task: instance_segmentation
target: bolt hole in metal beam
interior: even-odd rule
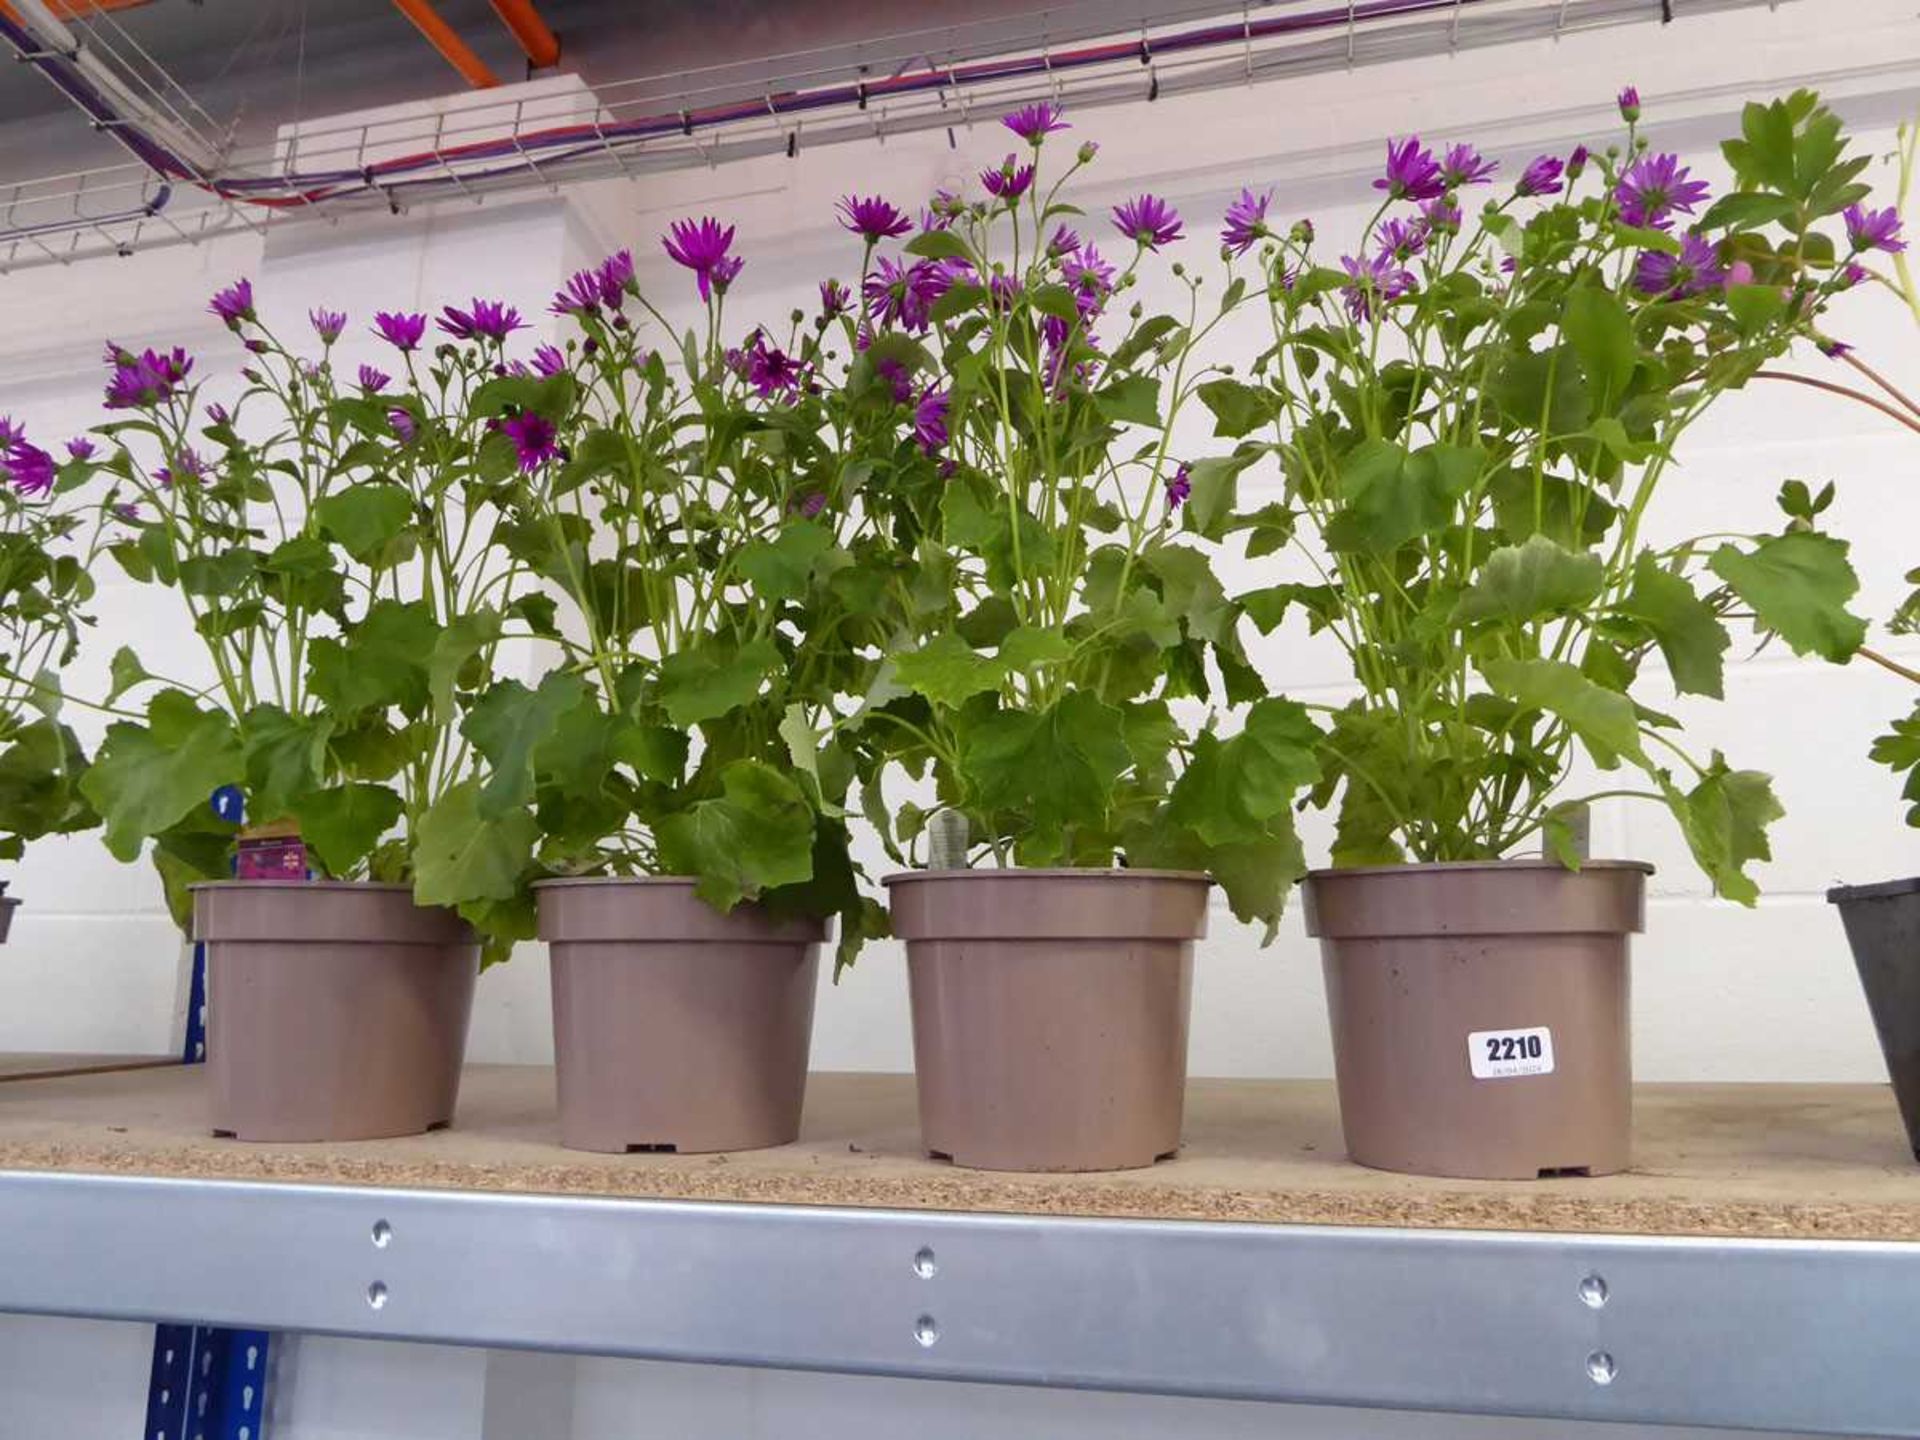
[[[1733,1240],[1247,1225],[684,1203],[95,1176],[0,1174],[0,1234],[20,1237],[0,1271],[0,1310],[138,1320],[177,1319],[377,1338],[807,1370],[1398,1409],[1920,1438],[1920,1371],[1912,1355],[1920,1244]],[[366,1268],[371,1230],[381,1220],[406,1242],[381,1249],[377,1276]]]

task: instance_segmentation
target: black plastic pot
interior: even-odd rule
[[[4,898],[9,882],[0,879],[0,944],[4,944],[8,935],[14,910],[22,903],[15,898]]]
[[[1920,876],[1879,883],[1830,889],[1826,898],[1839,908],[1883,1052],[1914,1156],[1920,1160]]]

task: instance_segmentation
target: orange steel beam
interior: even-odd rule
[[[556,36],[538,13],[533,0],[491,0],[492,6],[525,52],[530,65],[535,69],[553,66],[559,59],[560,45]]]
[[[397,7],[445,59],[475,88],[487,88],[500,85],[500,79],[447,23],[429,0],[393,0]]]
[[[56,18],[64,20],[85,19],[90,13],[107,12],[129,9],[151,2],[148,0],[47,0],[48,8]],[[0,0],[0,12],[18,20],[18,12],[5,0]]]

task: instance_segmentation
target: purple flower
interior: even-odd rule
[[[735,232],[732,226],[723,227],[713,217],[704,217],[697,221],[690,218],[674,222],[661,242],[671,259],[695,272],[700,296],[703,301],[711,300],[711,283],[720,267],[727,263]],[[721,281],[726,284],[737,271],[737,267]]]
[[[1680,253],[1675,255],[1651,251],[1642,253],[1635,267],[1635,285],[1644,293],[1671,299],[1680,299],[1724,286],[1727,281],[1727,271],[1719,265],[1715,247],[1694,232],[1689,232],[1682,238]]]
[[[19,495],[44,495],[52,489],[55,478],[55,463],[48,452],[32,444],[16,428],[11,439],[0,452],[0,477],[9,480]]]
[[[1564,169],[1563,163],[1558,157],[1543,155],[1535,159],[1526,167],[1516,187],[1516,193],[1523,197],[1537,197],[1560,193],[1563,187],[1561,179]]]
[[[991,304],[996,311],[1010,312],[1024,289],[1018,277],[997,270],[990,279],[988,287]]]
[[[127,523],[136,523],[140,518],[137,504],[129,501],[112,505],[111,510],[117,518]]]
[[[209,405],[207,413],[209,422],[216,426],[222,426],[230,423],[231,415],[223,404],[216,402]]]
[[[162,486],[171,488],[177,484],[202,480],[205,472],[204,462],[191,447],[183,447],[174,455],[171,466],[163,466],[155,471],[155,478]]]
[[[96,448],[92,441],[83,437],[76,437],[66,441],[66,448],[71,458],[77,461],[88,461],[96,452]]]
[[[1000,167],[982,170],[979,175],[983,186],[990,194],[1010,204],[1018,200],[1031,186],[1035,177],[1035,168],[1032,164],[1016,165],[1016,156],[1009,154]]]
[[[314,330],[324,344],[330,345],[337,341],[344,329],[348,319],[343,312],[331,311],[324,308],[316,308],[309,311],[309,320]]]
[[[1498,167],[1497,162],[1485,160],[1471,145],[1458,144],[1449,148],[1440,164],[1442,182],[1450,188],[1466,185],[1488,183]]]
[[[1853,262],[1849,262],[1840,269],[1840,288],[1849,289],[1870,278],[1870,273],[1865,267]]]
[[[192,367],[193,361],[182,348],[177,346],[165,357],[150,348],[137,357],[130,352],[116,350],[112,352],[115,370],[106,387],[106,407],[112,409],[143,408],[155,405],[171,397]]]
[[[817,517],[825,507],[827,497],[824,492],[812,492],[798,500],[793,507],[797,513],[807,518]]]
[[[839,201],[837,207],[844,228],[863,237],[870,246],[883,239],[899,237],[910,232],[913,226],[909,216],[882,197],[849,195]]]
[[[1617,98],[1618,109],[1623,119],[1630,125],[1638,121],[1641,111],[1641,98],[1636,86],[1629,85],[1619,92]]]
[[[1064,224],[1060,224],[1056,229],[1047,246],[1048,257],[1057,261],[1081,249],[1081,240],[1077,233],[1070,229]]]
[[[924,260],[906,268],[888,257],[880,257],[865,281],[865,297],[869,308],[882,323],[896,325],[915,333],[928,328],[931,305],[945,290],[950,282],[945,272],[938,266]]]
[[[1413,136],[1398,143],[1388,142],[1385,174],[1373,182],[1373,188],[1386,191],[1391,199],[1427,200],[1439,196],[1447,187],[1440,166],[1431,153],[1421,145],[1418,136]]]
[[[549,306],[549,313],[557,315],[574,315],[595,312],[603,299],[600,273],[593,269],[583,269],[574,273],[560,290],[556,292]]]
[[[243,278],[215,293],[209,304],[209,311],[224,321],[230,329],[237,329],[241,322],[255,319],[254,300],[250,280]]]
[[[1374,316],[1376,302],[1390,302],[1410,292],[1415,286],[1414,277],[1398,264],[1391,252],[1382,252],[1369,259],[1360,259],[1350,256],[1342,256],[1341,263],[1351,279],[1342,288],[1346,305],[1351,316],[1357,322],[1365,322]]]
[[[532,472],[559,455],[554,424],[536,412],[527,409],[502,421],[501,430],[512,442],[520,469],[524,472]]]
[[[929,388],[921,394],[913,413],[913,438],[925,455],[932,456],[948,444],[950,437],[948,427],[950,396],[948,391]]]
[[[1165,485],[1166,500],[1169,511],[1177,509],[1189,498],[1191,491],[1190,468],[1183,462],[1178,467],[1174,475]]]
[[[1845,208],[1843,217],[1850,242],[1856,252],[1873,249],[1889,253],[1900,253],[1906,249],[1906,243],[1899,236],[1901,222],[1898,211],[1891,207],[1870,211],[1856,203]]]
[[[387,418],[392,429],[402,444],[409,444],[416,438],[418,427],[411,413],[404,408],[394,407],[388,411]]]
[[[912,397],[912,382],[910,370],[903,362],[889,358],[884,358],[874,364],[875,374],[887,381],[895,403],[905,403]]]
[[[790,356],[768,344],[764,333],[756,332],[751,347],[746,356],[746,378],[762,398],[770,398],[776,394],[791,395],[797,391],[804,376],[804,367]]]
[[[846,312],[851,302],[851,293],[846,286],[836,279],[830,279],[820,283],[819,289],[823,319],[830,319],[838,317]]]
[[[1462,221],[1462,216],[1459,206],[1449,197],[1443,196],[1423,203],[1421,207],[1421,224],[1429,234],[1453,234],[1458,232]]]
[[[1174,209],[1159,198],[1150,194],[1143,194],[1113,208],[1113,221],[1120,233],[1146,248],[1157,250],[1162,246],[1181,239],[1183,235],[1182,222]]]
[[[712,271],[712,283],[723,295],[744,268],[744,259],[736,256],[725,256],[715,264]]]
[[[1378,231],[1379,249],[1383,255],[1391,256],[1395,261],[1404,262],[1425,250],[1427,235],[1424,220],[1408,221],[1396,218],[1385,222]],[[1444,204],[1446,200],[1442,199],[1431,204]]]
[[[1566,165],[1566,176],[1569,181],[1578,179],[1583,172],[1590,158],[1590,152],[1584,144],[1578,144],[1569,155]]]
[[[1816,340],[1816,346],[1820,353],[1828,358],[1836,359],[1841,358],[1851,353],[1854,347],[1845,342],[1824,338]]]
[[[630,249],[623,248],[604,259],[597,272],[602,303],[618,311],[628,293],[637,293],[637,283],[635,277],[635,263]]]
[[[268,354],[271,348],[266,340],[258,338],[253,338],[245,341],[243,346],[250,352],[257,355]]]
[[[1002,124],[1018,136],[1035,146],[1040,145],[1046,135],[1071,128],[1062,118],[1062,108],[1050,102],[1040,102],[1022,107],[1003,117]]]
[[[532,368],[535,373],[543,377],[550,377],[561,372],[567,368],[566,357],[558,348],[550,344],[543,344],[535,348]]]
[[[363,391],[370,395],[380,392],[390,381],[391,376],[371,365],[362,363],[358,371],[358,384]]]
[[[417,348],[425,334],[427,320],[425,315],[400,312],[376,312],[374,319],[374,329],[379,336],[403,352],[410,352]]]
[[[920,221],[920,228],[927,232],[948,230],[956,218],[964,212],[965,205],[959,195],[944,188],[935,191],[927,208],[923,210]]]
[[[1221,238],[1222,246],[1236,255],[1243,255],[1259,240],[1270,234],[1264,221],[1273,197],[1271,190],[1257,197],[1250,189],[1244,188],[1239,197],[1230,204],[1225,214]]]
[[[526,328],[517,309],[495,301],[482,300],[476,297],[470,301],[470,309],[463,310],[447,305],[436,323],[440,330],[457,340],[484,339],[502,343],[512,331]]]
[[[1095,246],[1088,244],[1064,260],[1061,267],[1062,279],[1075,295],[1076,305],[1083,319],[1090,320],[1097,315],[1113,291],[1116,275],[1115,268],[1102,257]]]
[[[1670,228],[1672,214],[1693,214],[1695,205],[1707,198],[1709,187],[1705,182],[1688,179],[1689,171],[1679,164],[1677,155],[1669,154],[1644,155],[1631,165],[1616,185],[1615,196],[1620,206],[1622,219],[1632,227]]]

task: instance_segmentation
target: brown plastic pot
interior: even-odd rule
[[[1351,1159],[1370,1167],[1423,1175],[1516,1179],[1618,1172],[1629,1162],[1631,1107],[1629,934],[1644,929],[1644,882],[1652,867],[1636,862],[1589,861],[1576,873],[1549,859],[1372,867],[1313,872],[1305,883],[1305,925],[1321,941],[1343,1127]]]
[[[1828,890],[1827,899],[1839,909],[1882,1049],[1894,1093],[1913,1153],[1920,1160],[1920,876]]]
[[[722,914],[696,898],[691,878],[615,878],[560,879],[536,884],[539,935],[550,947],[560,1132],[564,1147],[599,1152],[658,1151],[685,1153],[752,1149],[791,1143],[798,1135],[807,1075],[823,919],[774,919],[750,904]]]
[[[319,881],[228,881],[194,886],[194,936],[207,945],[209,1076],[213,1133],[253,1141],[336,1141],[408,1135],[446,1126],[453,1118],[479,960],[478,937],[450,910],[416,906],[408,886]]]
[[[1028,1171],[1095,1171],[1145,1167],[1179,1149],[1183,1110],[1194,941],[1205,933],[1209,880],[1186,871],[1013,870],[921,870],[887,877],[894,933],[906,941],[922,1140],[929,1153],[971,1168]]]

